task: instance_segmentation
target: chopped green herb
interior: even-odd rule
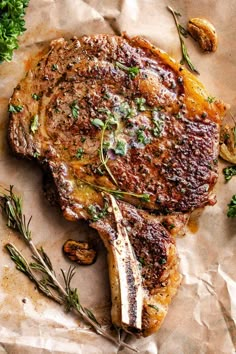
[[[40,155],[40,153],[39,152],[35,152],[33,155],[34,158],[38,158]]]
[[[55,113],[60,113],[61,111],[61,109],[57,107],[55,107],[55,110],[54,108]]]
[[[37,101],[40,99],[40,96],[35,93],[33,95],[32,93],[32,98]]]
[[[138,257],[138,261],[140,262],[142,266],[145,266],[145,261],[143,257]]]
[[[127,72],[128,72],[129,75],[133,80],[139,72],[140,69],[137,67],[136,66],[132,67],[128,67],[125,65],[119,62],[116,62],[116,67],[117,67]]]
[[[159,260],[159,264],[163,265],[164,264],[167,262],[165,258],[160,258]]]
[[[208,96],[206,100],[208,103],[213,103],[216,99],[216,98],[212,96]]]
[[[91,123],[98,128],[100,128],[104,127],[104,122],[101,120],[97,118],[94,119],[93,120],[92,118]]]
[[[138,142],[144,144],[142,145],[146,145],[150,143],[151,139],[147,137],[146,133],[142,130],[144,129],[138,129],[136,132]]]
[[[137,113],[135,109],[130,107],[128,103],[129,102],[123,102],[120,104],[119,111],[124,118],[129,118],[134,117],[138,114]]]
[[[160,137],[163,131],[164,127],[164,123],[165,115],[160,113],[156,111],[153,111],[152,114],[152,118],[153,116],[152,122],[154,123],[155,127],[152,131],[153,131],[153,135],[157,137]]]
[[[84,154],[84,152],[83,148],[80,147],[77,151],[75,156],[77,159],[81,159],[83,154]]]
[[[125,141],[119,140],[118,139],[115,149],[115,154],[123,156],[125,156],[127,152],[127,143]]]
[[[0,63],[4,61],[10,61],[13,55],[13,51],[18,47],[18,38],[25,30],[25,23],[24,19],[25,11],[26,7],[28,6],[29,0],[2,0],[0,3]]]
[[[150,304],[148,304],[148,306],[154,309],[155,309],[158,313],[159,309],[156,305]]]
[[[236,195],[233,195],[231,200],[229,204],[228,205],[228,210],[227,215],[228,217],[232,217],[232,218],[236,216]]]
[[[71,105],[70,106],[73,118],[77,119],[79,114],[79,108],[76,101],[77,100],[73,101]]]
[[[236,175],[236,166],[229,166],[231,167],[227,167],[223,169],[223,173],[225,178],[225,180],[227,183],[230,179],[231,180],[232,177]]]
[[[106,201],[105,204],[103,208],[102,209],[99,207],[95,205],[89,205],[87,209],[89,213],[92,218],[93,221],[97,221],[102,218],[106,216],[108,212],[108,204]]]
[[[145,111],[146,109],[145,102],[146,104],[146,99],[142,97],[138,98],[135,98],[135,102],[139,111]]]
[[[57,64],[53,64],[51,68],[52,71],[57,71],[58,69],[58,65]]]
[[[85,137],[81,137],[80,141],[83,143],[87,140],[86,139]]]
[[[17,113],[22,111],[23,110],[23,106],[17,105],[11,105],[10,103],[8,110],[8,112]]]
[[[38,129],[40,124],[39,123],[39,118],[37,114],[35,115],[34,115],[31,121],[30,129],[33,134],[35,134],[35,133]]]

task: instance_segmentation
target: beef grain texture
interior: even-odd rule
[[[70,220],[86,219],[98,231],[106,246],[111,260],[110,244],[116,238],[117,228],[107,195],[111,192],[115,197],[120,190],[118,205],[123,215],[123,222],[141,269],[144,293],[142,329],[128,328],[132,331],[147,335],[158,329],[165,316],[169,302],[176,292],[181,278],[178,271],[178,260],[173,236],[181,234],[191,212],[196,209],[216,203],[213,188],[217,179],[217,169],[219,125],[225,110],[223,103],[217,100],[209,104],[208,94],[200,82],[190,73],[174,61],[169,56],[140,37],[129,38],[110,35],[94,35],[68,41],[61,39],[52,42],[49,51],[16,87],[10,102],[11,106],[22,106],[22,111],[10,113],[9,140],[13,152],[25,158],[36,159],[49,174],[55,190],[51,195],[56,197],[65,217]],[[117,290],[112,286],[112,321],[122,327]],[[110,280],[113,285],[115,275],[110,268]]]

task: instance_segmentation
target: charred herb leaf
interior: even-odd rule
[[[231,200],[229,204],[228,205],[228,209],[227,216],[232,218],[236,216],[236,195],[233,195]]]

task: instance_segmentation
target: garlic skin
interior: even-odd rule
[[[201,18],[193,18],[189,20],[187,28],[190,34],[198,43],[201,49],[205,52],[215,52],[217,48],[218,44],[218,39],[215,28],[208,20]]]

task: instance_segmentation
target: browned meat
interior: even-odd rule
[[[166,313],[166,309],[180,282],[180,276],[177,269],[178,262],[173,236],[181,234],[189,215],[193,210],[216,202],[212,191],[217,178],[217,167],[219,123],[226,108],[222,102],[210,99],[204,88],[195,77],[172,60],[169,56],[139,37],[130,38],[108,35],[96,35],[75,38],[68,42],[61,38],[53,42],[49,51],[16,87],[10,102],[9,142],[14,152],[24,157],[37,159],[47,172],[56,192],[50,195],[51,200],[55,196],[66,218],[70,220],[86,219],[92,222],[91,226],[97,229],[108,250],[109,266],[113,305],[112,314],[113,322],[129,331],[149,334],[159,327]],[[116,201],[115,196],[124,201]]]

